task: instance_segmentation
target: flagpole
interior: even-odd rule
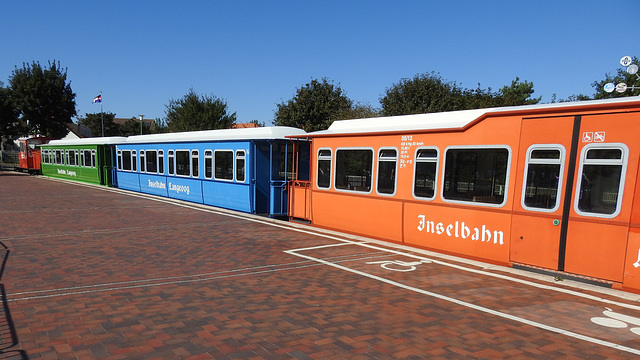
[[[104,117],[102,101],[102,92],[100,92],[100,96],[101,112],[101,121],[102,137],[104,137]]]

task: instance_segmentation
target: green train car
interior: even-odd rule
[[[114,168],[115,164],[115,144],[126,142],[126,137],[101,137],[97,138],[71,139],[67,140],[52,140],[47,144],[41,146],[41,169],[44,176],[108,186],[117,186]]]

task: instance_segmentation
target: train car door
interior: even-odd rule
[[[526,118],[522,120],[520,146],[517,154],[516,189],[512,219],[510,258],[511,262],[556,270],[558,269],[561,233],[563,226],[562,222],[565,209],[565,189],[569,174],[567,165],[574,129],[575,117],[550,117],[546,118]]]
[[[637,135],[634,129],[640,120],[640,112],[585,115],[581,117],[580,135],[575,173],[576,182],[571,203],[571,211],[567,228],[565,261],[563,270],[572,273],[594,277],[620,283],[623,281],[632,205],[638,164],[638,154]]]
[[[627,255],[625,263],[623,286],[636,292],[640,292],[640,176],[636,175],[636,183],[634,197],[634,203],[631,218],[628,244],[627,245]],[[630,173],[629,179],[633,178]]]
[[[512,262],[524,264],[622,283],[635,181],[624,181],[629,176],[634,177],[637,172],[638,150],[634,148],[633,122],[640,121],[637,113],[613,113],[542,119],[523,119],[518,167],[517,190],[518,201],[514,203],[510,257]]]

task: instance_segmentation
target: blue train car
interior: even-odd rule
[[[299,164],[299,169],[293,169],[294,157],[309,159],[309,144],[304,140],[289,141],[285,136],[304,136],[304,130],[287,127],[262,127],[258,128],[213,130],[189,132],[130,136],[125,143],[116,145],[118,187],[124,189],[194,202],[250,213],[268,215],[272,217],[283,217],[287,215],[288,194],[287,181],[294,179],[295,174],[308,174],[308,162]]]

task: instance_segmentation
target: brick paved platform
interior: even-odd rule
[[[4,306],[0,321],[0,358],[61,359],[626,359],[640,357],[640,306],[637,295],[570,286],[568,281],[554,283],[544,276],[442,256],[415,249],[324,232],[303,225],[253,217],[119,191],[0,171],[0,241],[6,248],[0,254],[8,254],[0,281]]]

